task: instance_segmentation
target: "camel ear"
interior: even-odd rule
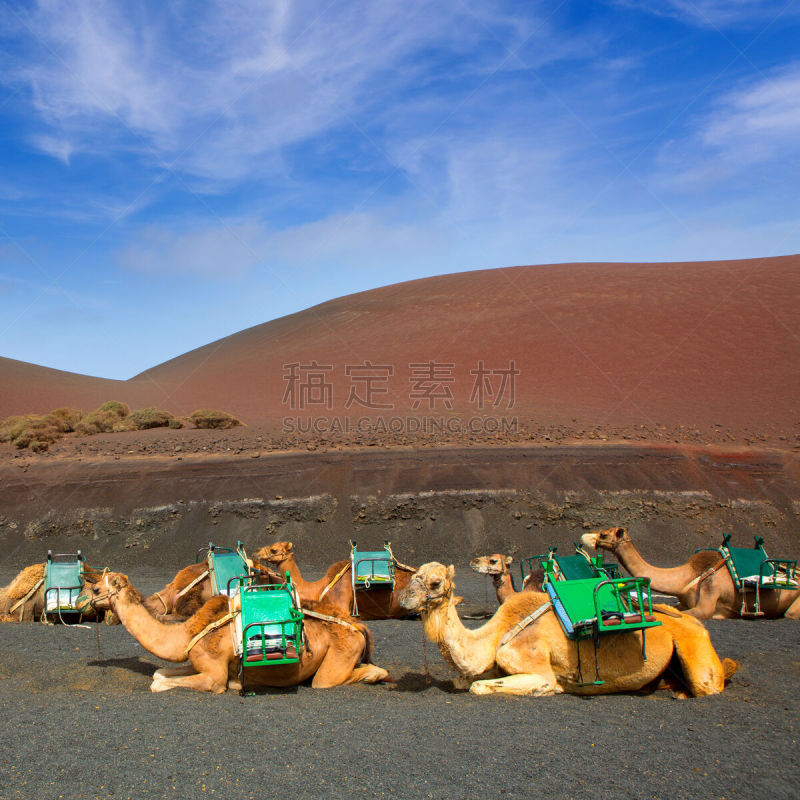
[[[507,556],[505,559],[505,561],[506,565],[510,565],[513,561],[513,556]]]
[[[293,543],[291,542],[287,542],[287,544],[286,548],[287,552],[293,552]]]
[[[448,566],[447,571],[447,576],[449,580],[453,580],[455,572],[454,565],[453,566],[452,564]]]
[[[115,576],[110,577],[109,582],[112,588],[119,589],[124,585],[122,580],[122,576],[118,575],[113,575]]]
[[[615,535],[618,540],[620,540],[624,537],[626,529],[624,528],[617,528],[615,532]]]

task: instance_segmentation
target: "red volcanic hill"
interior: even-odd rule
[[[72,405],[90,408],[107,399],[121,399],[136,407],[155,405],[182,415],[201,407],[223,408],[250,423],[276,423],[284,417],[511,414],[533,425],[712,427],[716,425],[735,431],[793,431],[800,418],[800,255],[756,260],[644,264],[607,263],[528,266],[468,272],[418,280],[354,294],[236,333],[152,368],[125,382],[90,378],[0,359],[0,416]]]

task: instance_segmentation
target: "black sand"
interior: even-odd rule
[[[590,699],[566,696],[544,698],[476,697],[452,690],[450,671],[432,645],[426,646],[432,681],[426,685],[419,621],[369,622],[376,639],[374,662],[388,669],[397,683],[316,691],[308,687],[243,698],[232,692],[215,697],[181,690],[160,694],[149,693],[150,674],[162,663],[141,648],[122,627],[67,628],[27,624],[0,625],[0,799],[15,798],[250,798],[385,797],[414,798],[540,797],[603,798],[788,798],[797,796],[800,656],[800,622],[784,621],[713,621],[708,625],[719,653],[743,663],[723,695],[679,702],[663,691],[651,696],[608,696]],[[484,580],[461,568],[457,574],[458,589],[470,602],[483,605]],[[140,578],[143,591],[159,587],[172,574]]]

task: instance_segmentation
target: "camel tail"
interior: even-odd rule
[[[366,625],[351,620],[351,623],[355,625],[365,638],[365,645],[361,660],[362,663],[369,664],[371,663],[374,641],[372,633]]]
[[[733,659],[725,658],[722,661],[724,676],[724,680],[727,682],[738,670],[741,664]]]

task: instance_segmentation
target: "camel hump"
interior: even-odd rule
[[[6,595],[9,600],[17,600],[23,597],[44,577],[45,567],[45,563],[40,563],[26,566],[12,581],[6,589]]]
[[[724,658],[722,661],[724,676],[725,681],[728,681],[738,670],[740,666],[739,662],[729,658]]]

